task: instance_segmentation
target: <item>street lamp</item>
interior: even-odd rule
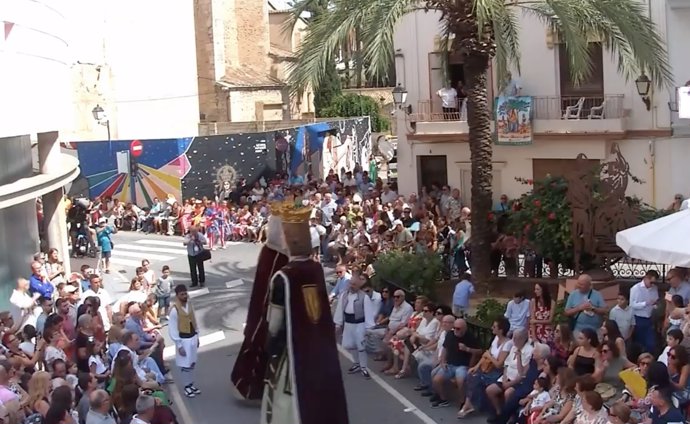
[[[651,107],[651,103],[649,95],[650,90],[651,86],[651,80],[647,77],[644,71],[635,81],[636,86],[638,94],[641,96],[642,100],[645,105],[647,110],[649,111]]]
[[[107,130],[108,141],[111,142],[110,124],[109,119],[106,114],[104,109],[98,104],[92,110],[93,118],[101,125],[106,126]]]
[[[397,108],[401,110],[405,110],[408,115],[413,111],[411,105],[403,106],[405,105],[408,93],[406,89],[399,83],[392,91],[394,103]]]

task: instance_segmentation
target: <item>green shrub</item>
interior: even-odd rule
[[[334,97],[328,106],[319,111],[318,115],[321,117],[350,117],[369,116],[371,121],[371,127],[373,132],[387,132],[390,128],[390,121],[381,113],[381,109],[379,103],[371,97],[357,94],[342,94]]]
[[[489,328],[495,320],[504,316],[506,309],[507,303],[502,303],[492,298],[487,298],[478,305],[476,314],[473,318],[480,324]]]
[[[441,279],[443,264],[440,256],[432,253],[424,254],[415,254],[398,251],[390,251],[379,256],[373,266],[376,272],[372,282],[379,287],[385,280],[399,286],[408,292],[429,297],[431,299],[435,298],[436,287]]]

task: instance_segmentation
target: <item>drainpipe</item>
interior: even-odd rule
[[[649,142],[649,146],[650,162],[651,177],[652,195],[652,205],[656,208],[656,183],[655,160],[655,152],[656,138],[652,138]]]

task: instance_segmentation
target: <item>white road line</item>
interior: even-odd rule
[[[125,259],[114,256],[110,259],[110,264],[123,265],[121,266],[131,267],[135,268],[141,266],[141,260],[135,260]]]
[[[193,298],[209,294],[209,289],[207,288],[201,288],[203,289],[189,291],[188,294],[189,298]]]
[[[199,348],[213,344],[225,340],[225,333],[222,331],[215,331],[217,332],[210,333],[199,338]],[[166,361],[175,357],[175,353],[176,347],[175,345],[165,346],[163,353],[163,357]]]
[[[163,253],[181,255],[187,256],[187,250],[181,247],[178,249],[155,247],[131,244],[116,243],[113,253],[114,255],[120,249],[147,252]]]
[[[375,373],[370,370],[371,378],[375,382],[390,395],[401,403],[405,407],[404,411],[412,413],[420,419],[420,421],[426,424],[437,424],[437,422],[426,414],[418,409],[417,407],[402,394]],[[353,359],[349,352],[343,349],[341,345],[338,345],[338,349],[341,355],[342,355],[352,363]]]
[[[173,403],[172,408],[177,412],[180,419],[179,422],[184,423],[193,423],[193,421],[189,409],[186,404],[185,401],[180,393],[182,389],[177,386],[174,389],[168,390],[170,396]]]
[[[118,257],[122,256],[129,257],[142,258],[144,257],[149,260],[160,261],[167,261],[171,260],[175,258],[174,256],[168,256],[156,254],[138,252],[134,252],[123,250],[113,251],[113,257]]]
[[[244,281],[241,279],[237,279],[232,281],[226,282],[226,288],[230,289],[244,285]]]
[[[136,243],[143,244],[147,244],[165,246],[177,247],[181,247],[183,246],[182,241],[165,241],[161,240],[145,239],[141,239],[136,241]]]

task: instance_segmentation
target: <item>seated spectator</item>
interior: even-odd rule
[[[422,308],[422,318],[417,328],[413,330],[408,339],[404,342],[403,351],[403,362],[401,371],[395,378],[400,378],[408,376],[411,372],[410,365],[410,361],[412,354],[422,347],[431,345],[435,345],[439,331],[440,323],[435,317],[435,312],[436,308],[431,303],[426,303]]]
[[[85,424],[117,424],[117,421],[110,414],[112,406],[110,396],[105,390],[97,389],[92,392],[89,398],[90,409],[89,410],[86,417]]]
[[[626,405],[622,403],[616,403],[610,407],[608,412],[609,420],[610,424],[631,424],[631,412],[630,408]]]
[[[27,409],[30,414],[39,414],[44,417],[45,417],[49,408],[49,399],[51,388],[51,377],[50,373],[43,371],[37,371],[30,377],[28,388],[28,398]]]
[[[575,371],[576,375],[593,374],[596,369],[596,365],[600,360],[600,356],[597,348],[599,345],[598,337],[596,331],[588,327],[580,329],[576,339],[578,347],[574,351],[568,360],[568,366]]]
[[[654,362],[648,359],[644,359],[639,362],[648,362],[648,366],[640,369],[645,377],[647,390],[646,395],[642,398],[632,398],[626,401],[632,411],[632,417],[638,421],[649,416],[651,405],[652,407],[652,393],[656,390],[662,390],[667,391],[670,399],[673,389],[667,366],[660,362]],[[646,368],[646,374],[644,371]]]
[[[683,331],[676,329],[672,329],[667,332],[666,337],[666,346],[662,352],[659,356],[657,360],[668,366],[668,354],[671,349],[681,344],[684,339]]]
[[[513,332],[512,342],[512,346],[504,363],[503,372],[496,382],[489,385],[486,389],[486,394],[491,403],[496,414],[500,413],[502,405],[504,392],[519,383],[525,376],[532,357],[534,346],[530,341],[528,344],[528,332],[527,328],[519,328]]]
[[[576,394],[575,388],[577,376],[573,370],[569,368],[564,367],[558,370],[557,385],[555,388],[555,395],[553,399],[545,405],[540,414],[534,422],[535,424],[552,423],[561,423],[574,406],[574,401]]]
[[[466,381],[467,394],[465,403],[463,407],[458,413],[458,418],[463,418],[476,410],[474,409],[485,410],[486,402],[485,391],[488,386],[495,383],[501,377],[506,359],[513,346],[513,341],[507,337],[510,325],[507,319],[502,317],[493,322],[492,328],[492,332],[494,336],[490,348],[484,352],[482,357],[476,365],[469,369]]]
[[[433,407],[443,407],[451,405],[448,401],[446,383],[454,383],[457,387],[461,396],[460,403],[464,403],[464,398],[463,385],[474,356],[479,356],[482,351],[479,343],[472,334],[467,331],[467,323],[462,319],[457,319],[454,324],[452,333],[447,333],[445,338],[441,355],[440,365],[432,371],[432,383],[435,395],[430,398]]]
[[[686,407],[690,402],[690,359],[687,350],[682,346],[678,345],[670,349],[668,356],[669,360],[668,365],[668,369],[671,380],[671,385],[674,390],[673,395],[678,401],[680,407]]]
[[[667,389],[663,389],[659,388],[651,391],[651,406],[650,413],[651,423],[655,424],[668,423],[680,423],[684,422],[683,414],[672,404],[672,393]]]
[[[520,404],[524,406],[520,412],[520,417],[517,421],[524,423],[528,423],[534,420],[541,412],[543,408],[550,400],[550,395],[549,391],[550,387],[550,381],[544,377],[538,377],[534,384],[534,390],[526,397],[520,401]]]
[[[621,395],[624,388],[624,384],[618,374],[625,369],[634,368],[635,364],[631,363],[625,356],[621,355],[618,344],[609,339],[601,347],[601,359],[596,368],[594,375],[596,380],[613,388],[615,392],[612,397],[617,399]]]
[[[397,331],[395,335],[390,340],[388,346],[390,359],[387,368],[383,372],[387,375],[393,375],[398,379],[403,378],[407,375],[404,368],[401,369],[400,363],[404,356],[404,348],[405,344],[409,339],[411,335],[415,332],[422,321],[424,315],[423,310],[429,303],[428,299],[423,296],[418,296],[415,301],[413,314],[408,319],[406,326]]]
[[[441,357],[444,341],[446,336],[449,331],[453,331],[453,326],[455,319],[451,314],[444,315],[437,310],[437,316],[443,316],[436,341],[421,347],[414,353],[415,358],[418,364],[417,369],[420,384],[413,389],[416,391],[421,391],[422,396],[428,397],[434,395],[431,390],[432,370],[440,364]]]
[[[155,412],[156,403],[154,398],[150,396],[144,395],[139,395],[135,402],[136,415],[132,418],[131,424],[150,424],[154,418]]]
[[[80,373],[78,385],[76,392],[77,396],[76,397],[77,404],[76,409],[79,417],[78,424],[84,424],[90,407],[90,397],[93,392],[98,389],[98,382],[95,377],[87,373]]]
[[[596,391],[586,391],[581,395],[582,401],[582,413],[577,415],[575,422],[575,424],[606,424],[608,421],[608,415],[606,411],[603,407],[604,402],[601,396]]]
[[[626,349],[626,341],[620,331],[616,322],[612,320],[606,320],[600,330],[601,339],[602,343],[610,340],[614,342],[618,348],[618,351],[622,353],[625,357]]]
[[[589,374],[585,374],[576,378],[576,394],[573,407],[563,420],[563,424],[571,424],[575,422],[576,418],[583,413],[582,405],[583,395],[586,392],[594,391],[597,387],[597,383],[593,376]]]
[[[554,340],[549,344],[552,354],[562,360],[563,363],[566,363],[572,354],[576,346],[569,326],[565,323],[561,323],[554,327]]]
[[[384,358],[389,359],[390,363],[386,370],[392,366],[392,352],[384,350],[388,342],[397,332],[405,327],[409,319],[412,315],[414,311],[412,306],[405,301],[405,294],[403,290],[395,290],[393,297],[393,307],[389,316],[387,325],[383,327],[378,326],[373,329],[367,329],[367,350],[370,352],[375,352],[379,354],[378,360]],[[390,355],[390,358],[385,358]]]

